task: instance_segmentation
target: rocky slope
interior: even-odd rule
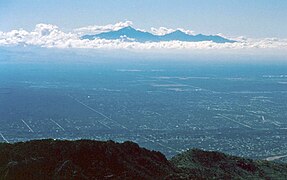
[[[49,140],[36,140],[22,143],[8,144],[4,143],[0,144],[0,179],[232,179],[236,178],[239,179],[270,179],[287,178],[287,165],[274,163],[265,161],[255,161],[226,155],[222,153],[214,152],[207,152],[195,149],[183,153],[176,156],[169,161],[160,152],[152,151],[140,147],[133,142],[117,143],[110,141],[105,142],[89,140],[65,141]]]

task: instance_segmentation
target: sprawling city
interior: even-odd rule
[[[242,65],[241,66],[227,65],[223,67],[219,65],[205,65],[184,63],[184,66],[173,67],[173,62],[164,65],[157,63],[150,62],[141,64],[110,65],[105,64],[89,65],[66,64],[44,65],[9,65],[2,66],[1,75],[0,103],[1,107],[0,115],[2,124],[0,129],[1,141],[12,142],[46,138],[63,139],[81,139],[114,140],[120,142],[130,140],[136,142],[144,147],[160,151],[170,157],[180,152],[194,147],[206,150],[214,150],[228,153],[234,155],[259,159],[274,158],[281,161],[286,161],[287,149],[286,145],[287,132],[286,113],[287,95],[287,80],[286,67],[275,66],[270,70],[265,70],[266,66]]]

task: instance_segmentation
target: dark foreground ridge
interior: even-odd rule
[[[49,139],[47,140],[36,140],[12,144],[0,143],[0,179],[236,179],[287,179],[287,165],[264,161],[257,161],[231,156],[216,152],[208,152],[196,149],[190,150],[174,157],[169,162],[161,152],[152,151],[139,147],[136,143],[130,142],[118,143],[111,141],[106,142],[89,140],[66,141],[54,140]]]

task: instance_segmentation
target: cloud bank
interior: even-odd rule
[[[75,29],[74,28],[74,32],[78,33],[79,35],[90,34],[98,34],[104,32],[112,31],[116,31],[122,28],[133,25],[134,24],[130,21],[127,21],[123,22],[119,22],[115,24],[110,24],[103,26],[94,25],[92,26],[83,27]]]
[[[30,32],[23,29],[8,31],[10,32],[4,32],[0,31],[0,46],[33,46],[49,48],[76,48],[83,49],[81,48],[92,49],[123,49],[139,51],[156,50],[177,50],[187,52],[191,50],[215,50],[226,51],[243,50],[264,51],[267,49],[271,51],[276,50],[287,52],[287,39],[267,38],[261,39],[243,38],[245,37],[231,38],[238,42],[232,43],[216,43],[208,41],[202,42],[187,42],[177,41],[155,42],[147,42],[143,43],[137,42],[128,42],[121,39],[117,40],[109,40],[101,39],[89,40],[80,38],[81,35],[90,33],[93,34],[110,31],[118,30],[124,27],[132,25],[132,21],[127,21],[125,22],[121,22],[114,24],[109,24],[105,26],[90,26],[78,28],[70,32],[63,32],[58,26],[50,24],[37,24],[34,30],[30,31]],[[176,30],[178,29],[171,29],[163,27],[158,28],[151,28],[150,32],[162,35]],[[180,29],[180,30],[193,35],[193,31]]]
[[[173,29],[164,27],[156,28],[152,27],[151,30],[152,33],[156,35],[163,35],[171,33],[177,30],[179,30],[186,33],[186,34],[193,35],[194,35],[194,32],[190,30],[186,30],[181,28]]]

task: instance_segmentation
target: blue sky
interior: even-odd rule
[[[29,30],[34,29],[36,23],[49,23],[54,24],[60,27],[64,30],[70,30],[74,28],[97,24],[102,25],[128,20],[132,21],[137,28],[148,29],[162,26],[170,28],[177,28],[179,27],[192,30],[197,33],[210,34],[224,33],[230,36],[244,36],[256,38],[272,37],[287,38],[287,1],[283,0],[222,0],[126,0],[46,0],[0,0],[0,31],[7,31],[22,28]]]

